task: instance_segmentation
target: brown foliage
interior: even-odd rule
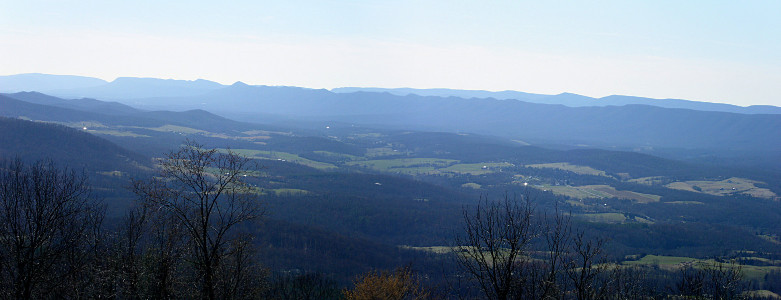
[[[393,272],[384,271],[378,272],[370,272],[363,275],[356,279],[354,289],[342,291],[347,299],[350,300],[401,299],[430,299],[430,293],[421,287],[419,283],[415,280],[413,272],[408,267],[396,268]]]

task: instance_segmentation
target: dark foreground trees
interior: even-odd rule
[[[87,278],[92,278],[91,269],[96,260],[96,249],[101,238],[100,229],[104,211],[102,205],[90,196],[90,190],[85,174],[58,167],[51,161],[41,161],[28,165],[17,159],[0,163],[0,276],[0,299],[19,299],[83,297],[89,283]]]
[[[454,249],[458,265],[476,283],[484,297],[488,299],[601,299],[611,293],[607,267],[600,239],[590,239],[582,232],[573,231],[569,216],[563,214],[556,209],[551,217],[534,208],[526,195],[517,200],[506,197],[501,201],[491,201],[483,197],[474,210],[464,209],[464,233],[457,236]]]
[[[257,267],[250,237],[239,232],[238,226],[261,217],[262,211],[256,192],[243,180],[250,174],[249,159],[229,151],[221,152],[215,149],[205,149],[202,145],[189,141],[177,151],[169,153],[160,163],[160,174],[151,180],[133,182],[133,190],[139,197],[139,206],[136,211],[128,215],[124,235],[125,255],[132,264],[125,268],[132,278],[139,278],[126,288],[130,292],[150,289],[143,286],[144,282],[165,284],[152,289],[154,297],[168,296],[197,297],[207,299],[245,298],[255,296],[260,292],[262,274]],[[152,272],[156,277],[141,281],[139,275],[151,272],[140,272],[138,266],[144,267],[143,262],[152,259]],[[196,289],[197,293],[191,295],[181,294],[183,288]]]
[[[682,268],[680,274],[669,276],[664,271],[648,269],[617,264],[607,260],[603,238],[589,238],[586,232],[575,229],[569,215],[562,213],[556,208],[551,216],[534,208],[527,196],[518,199],[505,198],[494,202],[482,197],[474,210],[464,209],[464,229],[462,234],[457,236],[453,249],[457,262],[463,273],[479,291],[482,298],[491,299],[647,299],[658,297],[681,297],[688,299],[742,299],[742,273],[739,265],[717,262],[707,265],[690,266]],[[655,281],[663,281],[668,286],[660,290],[652,286],[660,283]]]

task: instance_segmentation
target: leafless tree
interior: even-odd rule
[[[187,289],[181,276],[185,246],[183,229],[180,222],[166,210],[151,210],[144,205],[130,209],[117,233],[113,256],[117,259],[115,264],[117,296],[121,298],[149,298],[168,299],[182,296]]]
[[[570,215],[561,212],[555,204],[552,215],[534,210],[527,194],[518,201],[505,196],[503,201],[491,202],[482,197],[474,211],[464,210],[464,235],[457,235],[453,249],[458,264],[479,287],[485,297],[491,299],[604,299],[613,291],[611,284],[614,280],[611,275],[621,276],[621,272],[610,272],[603,250],[604,240],[587,238],[585,232],[574,230]]]
[[[456,254],[458,264],[477,282],[486,298],[491,299],[507,299],[523,293],[523,268],[529,265],[527,253],[530,242],[536,237],[537,231],[532,220],[533,209],[527,197],[517,200],[505,196],[503,201],[492,202],[482,196],[473,214],[465,208],[463,212],[465,225],[464,234],[456,237],[454,250]]]
[[[46,160],[27,165],[19,159],[0,163],[0,273],[3,279],[0,283],[0,298],[10,298],[23,299],[59,297],[80,297],[84,286],[81,281],[86,280],[86,272],[93,261],[97,243],[100,239],[100,228],[104,213],[103,206],[91,196],[86,175],[64,168],[57,168],[52,161]]]
[[[578,232],[573,235],[569,251],[572,257],[566,269],[566,273],[572,287],[575,298],[579,300],[594,299],[604,299],[609,291],[609,285],[610,277],[606,276],[609,267],[603,253],[603,239],[590,239],[586,237],[584,232]]]
[[[542,235],[545,239],[545,243],[547,250],[544,263],[542,263],[542,267],[543,275],[539,282],[534,284],[539,292],[534,294],[534,299],[559,299],[564,291],[561,282],[561,276],[568,264],[568,245],[571,234],[571,217],[560,212],[556,203],[553,216],[549,218],[546,214],[543,218],[544,225]]]
[[[170,152],[160,163],[160,171],[159,176],[147,181],[133,181],[133,190],[139,196],[142,205],[146,205],[151,210],[165,210],[182,227],[197,279],[201,299],[230,298],[236,295],[228,295],[227,290],[219,289],[223,280],[235,280],[229,276],[240,274],[231,272],[218,276],[220,270],[227,270],[225,263],[239,262],[228,258],[237,251],[236,245],[250,245],[236,242],[242,237],[235,232],[237,225],[256,219],[262,215],[261,207],[256,195],[243,180],[249,174],[250,160],[233,152],[208,149],[193,141],[188,141],[177,151]]]
[[[705,267],[706,272],[708,275],[708,280],[706,284],[706,289],[712,297],[714,299],[737,299],[743,289],[742,282],[743,275],[742,270],[742,266],[734,261],[730,261],[730,263],[725,263],[721,261],[715,260],[712,263]]]
[[[742,267],[733,261],[728,264],[717,260],[712,261],[714,262],[699,266],[692,264],[681,269],[675,292],[679,295],[702,299],[738,299],[742,288],[741,282],[742,278]]]

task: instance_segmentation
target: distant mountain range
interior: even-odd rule
[[[349,88],[330,90],[272,86],[254,86],[238,82],[229,86],[205,80],[188,81],[145,78],[120,78],[112,82],[90,87],[86,83],[95,81],[87,78],[33,74],[1,76],[2,91],[19,89],[5,84],[16,82],[18,87],[33,85],[29,79],[24,86],[19,78],[35,78],[42,83],[47,77],[60,83],[70,80],[81,83],[81,87],[51,91],[55,95],[79,95],[72,101],[39,93],[19,92],[0,97],[0,115],[63,122],[93,120],[110,124],[143,124],[148,127],[170,124],[213,130],[221,128],[251,128],[241,122],[268,124],[281,120],[318,123],[337,122],[382,128],[481,134],[513,139],[535,144],[551,144],[641,151],[647,153],[668,149],[698,153],[728,153],[751,157],[762,156],[771,161],[781,161],[781,115],[778,107],[768,106],[741,107],[729,105],[670,99],[662,100],[623,96],[613,96],[597,99],[572,94],[544,95],[508,91],[499,92],[445,90],[411,90],[359,89]],[[40,85],[46,87],[57,86],[52,83]],[[118,101],[105,102],[90,98]],[[411,92],[434,95],[422,96]],[[672,107],[660,107],[660,103]],[[514,98],[526,97],[522,101]]]
[[[388,93],[401,96],[412,95],[468,98],[492,98],[502,100],[517,100],[535,103],[548,104],[559,104],[571,107],[604,106],[621,106],[634,104],[647,105],[668,108],[677,108],[707,111],[713,111],[752,114],[781,114],[781,107],[765,105],[754,105],[745,107],[728,104],[704,102],[676,99],[657,99],[631,96],[615,95],[599,98],[595,98],[569,93],[565,93],[554,95],[537,94],[514,91],[502,91],[496,92],[477,90],[433,89],[423,89],[401,88],[390,89],[382,88],[368,88],[344,87],[331,90],[338,93],[370,92],[379,93]]]
[[[211,92],[229,87],[218,83],[202,79],[192,81],[167,79],[123,77],[118,78],[111,82],[89,77],[30,73],[14,75],[0,76],[0,93],[12,93],[26,91],[35,91],[65,98],[90,98],[119,101],[138,104],[145,103],[133,100],[148,98],[202,96]],[[538,94],[515,91],[501,91],[497,92],[476,90],[437,89],[387,88],[375,88],[343,87],[330,90],[332,92],[342,94],[359,92],[380,93],[387,93],[400,96],[415,95],[421,96],[454,97],[468,99],[475,98],[484,99],[491,98],[501,100],[517,100],[527,102],[545,104],[559,104],[572,107],[607,106],[620,106],[636,104],[661,107],[749,114],[781,114],[781,107],[765,105],[755,105],[744,107],[727,104],[675,99],[657,99],[631,96],[615,95],[599,98],[595,98],[569,93],[565,93],[554,95]]]

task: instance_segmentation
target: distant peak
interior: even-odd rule
[[[249,86],[249,85],[240,81],[238,81],[234,83],[230,86],[239,87],[245,87]]]

